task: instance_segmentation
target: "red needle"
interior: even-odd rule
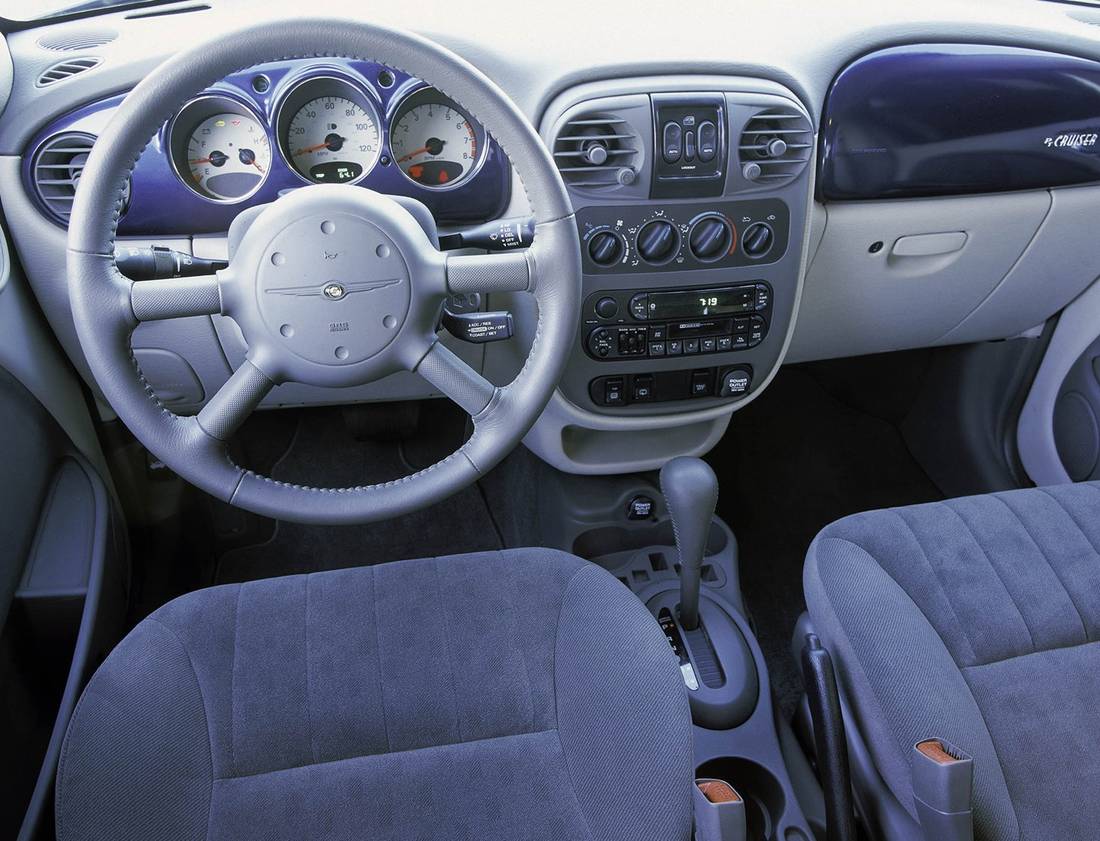
[[[211,158],[207,157],[206,158],[196,159],[190,160],[189,163],[194,165],[195,164],[209,163],[212,162]]]
[[[295,156],[307,153],[312,153],[328,146],[328,141],[326,141],[321,143],[308,147],[297,150],[294,154]]]
[[[418,155],[429,152],[429,148],[425,146],[412,151],[397,160],[397,164],[410,159]]]

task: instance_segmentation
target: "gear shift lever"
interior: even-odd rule
[[[689,457],[677,457],[666,463],[660,472],[660,487],[670,514],[681,565],[680,576],[681,589],[679,615],[682,627],[686,630],[695,630],[699,624],[699,597],[702,561],[718,496],[717,479],[711,467],[699,458]]]

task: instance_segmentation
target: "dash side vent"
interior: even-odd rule
[[[58,135],[46,141],[36,152],[32,167],[33,184],[41,206],[57,221],[66,225],[69,219],[79,180],[96,137],[90,134],[72,132]]]
[[[118,37],[118,33],[112,30],[97,30],[65,31],[42,35],[37,42],[39,46],[45,49],[62,52],[72,52],[96,48],[112,42]]]
[[[55,63],[42,72],[36,82],[36,87],[43,88],[56,84],[93,69],[103,62],[101,57],[82,57]]]
[[[764,185],[778,185],[794,179],[803,171],[810,159],[813,148],[813,132],[809,119],[801,111],[786,107],[774,107],[758,111],[747,122],[740,138],[738,152],[742,176],[748,181]]]
[[[610,190],[633,184],[644,162],[644,147],[641,139],[626,118],[611,113],[594,112],[583,114],[568,120],[554,140],[552,154],[563,179],[570,187],[598,191]]]

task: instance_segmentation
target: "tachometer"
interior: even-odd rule
[[[259,119],[234,100],[209,95],[190,102],[173,121],[170,131],[171,160],[180,179],[194,191],[205,198],[222,202],[240,201],[256,192],[266,179],[271,165],[272,155],[267,131]]]
[[[469,177],[479,166],[484,155],[485,131],[451,100],[435,89],[424,88],[411,95],[400,107],[391,126],[390,143],[395,161],[403,173],[414,182],[429,189],[444,189],[452,187]]]
[[[374,167],[379,158],[382,145],[380,123],[374,106],[364,93],[346,79],[329,76],[317,76],[303,80],[290,89],[279,108],[277,123],[282,152],[289,165],[305,180],[315,183],[348,183],[358,181]]]

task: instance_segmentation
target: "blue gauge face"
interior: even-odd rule
[[[264,128],[252,117],[235,113],[220,113],[209,117],[198,124],[189,137],[186,148],[188,173],[191,180],[191,186],[201,194],[222,201],[238,200],[251,194],[264,182],[270,169],[272,155],[268,136]]]

